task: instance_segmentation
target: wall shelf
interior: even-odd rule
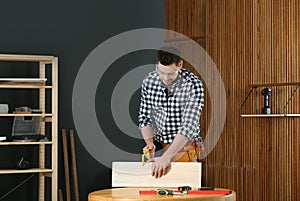
[[[265,114],[242,114],[239,116],[244,117],[300,117],[300,114],[269,114],[271,115]]]
[[[240,108],[240,116],[243,117],[267,117],[300,117],[300,114],[290,114],[286,113],[286,110],[287,106],[293,98],[300,87],[300,82],[290,82],[288,83],[273,83],[255,84],[251,84],[248,86],[252,89],[250,91],[243,102]],[[256,93],[256,104],[257,106],[258,99],[258,88],[263,87],[280,87],[280,86],[284,87],[285,86],[296,86],[295,88],[288,99],[286,101],[283,107],[283,113],[279,114],[259,114],[258,111],[259,111],[258,106],[256,109],[256,113],[254,114],[243,114],[243,109],[246,104],[247,101],[255,89]]]

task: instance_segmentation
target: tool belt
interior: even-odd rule
[[[194,144],[188,145],[186,146],[175,155],[172,159],[173,162],[196,162],[200,160],[200,146],[198,144],[192,143]],[[164,147],[164,149],[168,148],[169,144],[167,144],[161,143],[163,149]]]

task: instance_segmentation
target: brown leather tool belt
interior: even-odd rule
[[[197,162],[200,157],[200,148],[198,144],[194,143],[190,143],[190,145],[187,145],[182,148],[172,159],[173,162]],[[169,148],[170,144],[167,144],[161,143],[163,149]]]

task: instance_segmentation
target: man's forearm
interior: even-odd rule
[[[153,144],[153,131],[152,127],[148,126],[145,126],[141,128],[141,132],[143,137],[146,144],[149,145]]]
[[[166,157],[171,160],[188,142],[189,141],[187,137],[183,135],[179,134],[177,134],[172,143],[165,152],[162,157]]]

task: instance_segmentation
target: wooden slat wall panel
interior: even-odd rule
[[[217,66],[225,85],[227,100],[227,119],[220,139],[217,145],[207,158],[204,185],[229,188],[234,189],[237,193],[237,200],[248,201],[252,200],[263,201],[268,200],[277,201],[286,200],[297,201],[300,196],[300,117],[272,118],[243,118],[239,116],[239,109],[250,89],[249,84],[292,82],[300,82],[300,0],[256,0],[252,1],[244,0],[165,0],[165,28],[187,35],[204,47]],[[296,86],[281,86],[272,88],[271,103],[272,113],[283,113],[283,107]],[[248,113],[255,113],[257,108],[260,114],[263,106],[263,98],[260,86],[249,98],[243,112]],[[210,110],[209,97],[206,97],[206,107],[203,112],[201,121],[204,137],[210,123]],[[300,113],[300,88],[289,104],[287,108],[287,113]]]

